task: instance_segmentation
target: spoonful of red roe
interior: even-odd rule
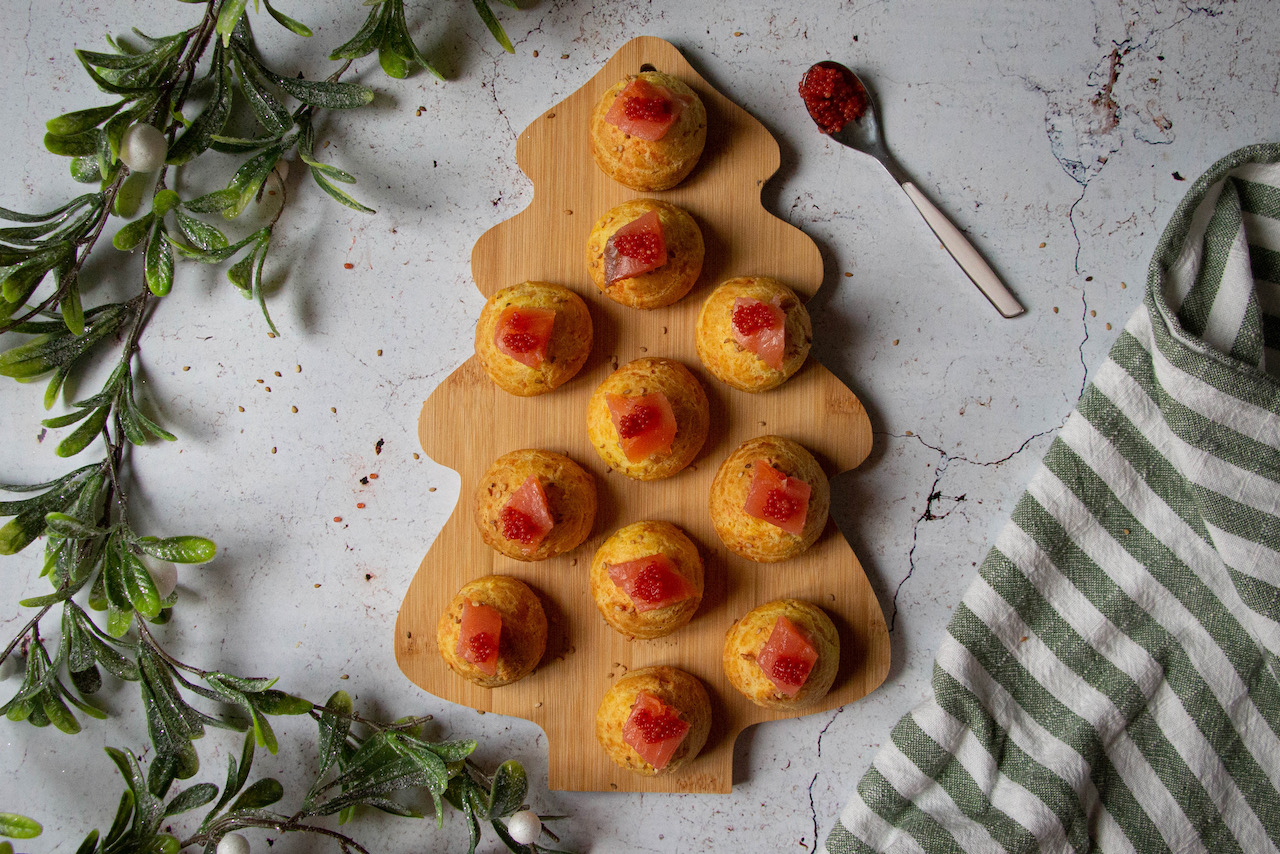
[[[1025,312],[1023,307],[959,229],[934,205],[900,168],[885,146],[870,93],[862,82],[851,70],[834,61],[822,61],[810,67],[799,84],[799,93],[819,130],[841,144],[870,155],[881,162],[889,173],[902,187],[941,242],[964,271],[1004,317],[1013,317]]]
[[[803,77],[799,86],[799,92],[811,116],[822,132],[832,134],[839,132],[847,123],[859,121],[866,112],[868,105],[867,93],[860,80],[841,64],[830,61],[814,64]]]

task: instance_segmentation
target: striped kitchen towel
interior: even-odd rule
[[[1191,188],[1162,237],[1150,267],[1146,297],[1083,394],[957,609],[934,663],[933,698],[899,721],[825,841],[828,854],[855,852],[1280,852],[1280,311],[1280,144],[1243,148],[1219,162]]]

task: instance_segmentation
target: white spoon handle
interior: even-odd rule
[[[958,228],[911,182],[907,180],[901,186],[943,245],[980,290],[1004,317],[1009,318],[1022,314],[1026,311]]]

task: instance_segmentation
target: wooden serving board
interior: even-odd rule
[[[710,86],[670,43],[646,36],[627,42],[584,87],[534,121],[517,140],[517,162],[535,185],[530,207],[485,233],[474,247],[471,269],[483,295],[529,279],[560,283],[580,293],[592,311],[596,337],[590,359],[575,380],[544,396],[518,399],[496,388],[473,357],[443,382],[424,404],[419,425],[421,445],[434,460],[461,473],[460,503],[421,563],[405,597],[395,630],[397,663],[413,682],[436,696],[480,710],[529,719],[545,730],[549,751],[549,784],[553,789],[600,791],[727,792],[731,789],[733,744],[740,731],[755,723],[831,709],[861,698],[884,681],[890,662],[888,634],[881,610],[855,554],[832,522],[811,551],[782,564],[755,564],[727,552],[715,533],[708,512],[709,485],[720,462],[743,440],[765,434],[787,435],[810,449],[830,476],[858,466],[871,451],[870,421],[856,396],[812,357],[794,378],[774,391],[753,395],[731,389],[706,373],[695,354],[694,325],[701,303],[717,282],[740,275],[770,275],[786,282],[807,300],[824,278],[820,254],[809,237],[763,210],[760,189],[781,163],[777,143],[761,124]],[[708,108],[709,134],[702,160],[689,178],[673,190],[654,194],[690,211],[703,231],[708,253],[695,291],[674,306],[647,312],[620,306],[597,292],[586,271],[584,249],[592,225],[608,208],[639,195],[599,172],[587,142],[588,115],[609,85],[648,66],[675,75],[696,90]],[[646,355],[679,359],[700,378],[711,401],[711,435],[692,466],[667,480],[639,483],[607,469],[586,437],[587,398],[616,366]],[[535,564],[511,560],[485,546],[476,530],[472,494],[483,473],[499,455],[520,448],[542,448],[566,454],[584,466],[598,481],[599,507],[592,536],[567,555]],[[706,564],[706,588],[701,608],[690,623],[665,639],[629,640],[608,627],[594,605],[588,582],[592,554],[611,531],[641,519],[667,520],[683,528],[700,547]],[[735,619],[759,604],[785,596],[816,602],[831,615],[841,635],[841,666],[833,689],[821,704],[794,714],[760,709],[734,691],[720,666],[723,636]],[[712,699],[714,723],[706,748],[685,770],[669,776],[643,777],[614,766],[594,739],[594,711],[610,684],[629,670],[652,664],[672,664],[702,679]],[[435,627],[440,614],[465,581],[495,572],[521,578],[540,595],[550,621],[548,649],[538,669],[519,682],[495,690],[478,687],[451,673],[436,652]]]

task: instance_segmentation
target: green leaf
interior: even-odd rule
[[[59,429],[78,422],[89,416],[92,412],[92,407],[81,407],[73,411],[60,416],[43,419],[41,422],[42,426],[51,429]]]
[[[98,848],[97,843],[99,836],[99,832],[95,829],[90,831],[77,850],[74,854],[96,854]]]
[[[320,773],[316,776],[322,777],[338,758],[345,743],[351,726],[351,716],[354,710],[351,698],[347,692],[339,690],[326,701],[324,710],[319,717],[319,739],[318,746],[320,765]]]
[[[320,170],[310,167],[311,176],[318,186],[335,199],[346,206],[363,213],[376,213],[373,209],[367,207],[357,201],[344,191],[335,186],[324,177]]]
[[[494,38],[504,49],[508,53],[514,53],[514,47],[500,24],[485,0],[473,0],[473,4],[480,17]]]
[[[207,538],[187,535],[160,539],[147,537],[139,540],[138,545],[144,552],[155,557],[175,563],[188,564],[204,563],[213,559],[216,554],[216,545]],[[276,680],[270,680],[267,684],[272,684]],[[262,689],[241,689],[253,691]]]
[[[222,213],[236,203],[239,194],[235,190],[221,189],[188,201],[184,201],[182,207],[193,213]]]
[[[382,36],[383,5],[373,7],[364,23],[354,37],[336,49],[329,56],[330,60],[354,59],[365,56],[377,49]]]
[[[132,609],[120,609],[112,605],[108,606],[107,631],[112,637],[121,638],[128,632],[132,625],[134,616]]]
[[[307,105],[329,109],[350,109],[366,105],[374,99],[375,94],[372,89],[358,84],[342,82],[312,81],[273,75],[273,80],[284,92]]]
[[[278,137],[290,129],[294,123],[292,116],[279,100],[262,85],[258,76],[246,70],[238,55],[235,59],[234,66],[241,84],[240,88],[259,123],[270,133]]]
[[[162,223],[157,221],[151,230],[144,255],[144,271],[148,287],[155,296],[166,296],[173,286],[174,266],[173,251],[166,237],[167,232]]]
[[[34,378],[57,368],[69,368],[100,340],[115,332],[130,313],[124,304],[111,304],[85,313],[87,318],[92,317],[87,324],[86,334],[79,336],[70,336],[62,323],[58,322],[58,331],[40,335],[19,346],[0,354],[0,375],[22,380]]]
[[[46,522],[50,530],[61,536],[71,538],[88,539],[103,536],[108,532],[94,526],[83,522],[73,516],[60,512],[51,512],[46,515]]]
[[[426,746],[448,763],[463,761],[475,751],[478,743],[474,740],[457,741],[436,743],[426,743]]]
[[[55,727],[67,734],[78,734],[81,730],[81,726],[74,715],[58,695],[52,690],[46,690],[40,695],[42,708],[46,716]]]
[[[127,830],[131,822],[136,802],[136,797],[132,788],[128,788],[122,793],[115,817],[112,824],[104,838],[104,848],[110,848],[112,843],[120,839]],[[109,753],[114,748],[107,748]]]
[[[315,160],[308,156],[300,154],[300,159],[309,166],[319,170],[327,177],[346,183],[355,183],[356,179],[353,175],[337,167]]]
[[[76,455],[85,449],[96,438],[100,435],[111,412],[111,406],[101,406],[94,410],[92,414],[81,423],[79,427],[59,443],[55,450],[56,455],[64,458]]]
[[[264,4],[269,14],[279,23],[286,28],[298,35],[305,37],[310,37],[314,34],[307,26],[280,12],[273,7],[268,0],[264,0]]]
[[[40,835],[42,831],[42,827],[40,823],[26,816],[4,812],[0,812],[0,835],[11,838],[20,839],[27,839],[34,838]]]
[[[63,319],[66,324],[68,331],[77,336],[83,334],[85,330],[85,321],[78,280],[71,284],[61,302],[60,306]]]
[[[274,756],[278,750],[278,743],[275,735],[266,716],[251,707],[252,727],[255,739],[258,745],[266,748]]]
[[[48,121],[46,127],[48,133],[60,136],[70,136],[96,127],[116,114],[129,101],[125,99],[114,104],[80,110],[64,114]]]
[[[154,213],[149,212],[144,216],[121,227],[113,238],[112,242],[115,247],[122,251],[130,251],[137,247],[147,236],[155,219]]]
[[[152,211],[155,215],[157,219],[161,219],[171,210],[178,206],[182,202],[179,196],[175,191],[166,188],[156,193],[153,199],[152,206]]]
[[[266,714],[282,716],[308,714],[315,706],[310,701],[273,689],[269,689],[251,696],[251,701],[258,710]]]
[[[177,211],[175,220],[180,231],[186,240],[203,250],[208,251],[224,248],[230,244],[227,238],[218,228],[181,212]]]
[[[164,812],[165,817],[177,815],[200,807],[213,801],[218,796],[218,788],[210,783],[200,783],[186,789],[170,800]]]
[[[409,76],[410,67],[408,61],[385,43],[379,47],[378,56],[380,66],[388,76],[397,79],[403,79]]]
[[[142,562],[122,545],[121,550],[121,560],[124,571],[124,583],[129,600],[135,610],[144,617],[150,619],[159,615],[161,608],[161,600],[153,580]]]
[[[231,93],[227,80],[228,72],[225,66],[226,59],[220,46],[214,49],[214,68],[215,90],[208,104],[170,148],[166,162],[170,165],[180,165],[192,159],[209,147],[213,135],[221,133],[231,112]],[[223,6],[223,13],[230,7],[230,3]],[[239,4],[243,8],[243,0]]]
[[[97,151],[98,131],[95,127],[72,135],[64,136],[47,133],[44,138],[44,144],[47,150],[56,155],[71,157],[78,157],[95,155]]]
[[[523,767],[515,760],[508,760],[500,765],[494,776],[489,797],[490,805],[489,818],[508,816],[521,808],[528,790],[527,777]]]
[[[278,802],[284,795],[283,785],[273,778],[265,778],[257,781],[246,789],[235,801],[230,808],[234,811],[263,808]]]
[[[238,194],[237,203],[223,214],[232,218],[239,215],[258,194],[264,182],[271,173],[283,152],[283,146],[277,145],[269,148],[245,162],[239,169],[229,184],[228,189],[236,190]]]
[[[221,35],[223,46],[228,45],[245,10],[247,0],[225,0],[219,13],[216,24],[216,32]]]

